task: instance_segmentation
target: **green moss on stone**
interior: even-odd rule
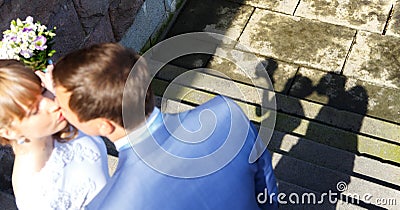
[[[382,5],[374,3],[373,1],[367,0],[351,0],[345,3],[337,1],[317,0],[306,0],[310,2],[311,7],[315,10],[315,14],[319,16],[333,16],[339,17],[345,15],[350,23],[354,25],[362,25],[367,24],[369,20],[373,19],[374,16],[379,22],[384,23],[387,18],[387,14],[381,13],[380,12],[386,10]],[[344,14],[338,14],[340,13],[346,13]]]

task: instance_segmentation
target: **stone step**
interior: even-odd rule
[[[363,179],[345,174],[312,164],[289,156],[275,153],[273,155],[273,163],[277,178],[314,191],[322,193],[342,193],[337,195],[338,198],[345,203],[350,202],[357,205],[364,206],[369,209],[378,207],[385,208],[392,208],[399,204],[400,190],[388,187]],[[384,203],[379,203],[384,199],[391,202],[384,205]]]
[[[299,98],[286,95],[290,88],[284,87],[283,80],[287,81],[294,80],[294,73],[291,73],[293,78],[283,78],[282,74],[286,74],[289,72],[281,72],[286,70],[292,72],[295,70],[292,66],[285,66],[285,64],[279,63],[285,70],[281,69],[275,70],[279,75],[275,78],[274,89],[278,92],[276,95],[277,109],[282,112],[321,122],[330,125],[354,132],[376,137],[397,143],[400,143],[400,126],[396,124],[374,118],[349,111],[339,109]],[[229,63],[214,57],[208,66],[217,71],[209,71],[205,70],[199,71],[188,71],[187,69],[171,65],[167,65],[158,73],[158,78],[169,81],[173,80],[177,83],[186,86],[218,93],[219,90],[225,95],[235,98],[240,98],[239,93],[229,92],[224,84],[228,84],[231,81],[235,81],[238,88],[244,92],[253,94],[248,98],[248,102],[257,104],[261,103],[259,97],[253,96],[259,92],[264,92],[267,96],[269,84],[264,81],[255,81],[257,77],[256,73],[249,70],[245,72],[236,70],[237,67],[233,67]],[[266,65],[268,71],[271,67],[274,61],[269,60]],[[230,79],[224,81],[220,78],[221,74]],[[298,96],[298,91],[292,90],[293,95]],[[242,54],[247,55],[242,52],[235,51],[235,53]],[[260,86],[254,91],[254,85]],[[175,80],[174,79],[180,75],[181,79]]]
[[[277,116],[277,121],[275,129],[285,132],[293,133],[301,136],[305,136],[309,139],[355,153],[365,154],[391,162],[400,163],[400,148],[396,132],[389,132],[394,134],[391,140],[370,137],[372,135],[364,135],[345,130],[331,125],[322,124],[312,119],[305,119],[278,111]],[[242,101],[237,101],[246,113],[250,119],[256,122],[262,122],[264,119],[257,114],[257,107],[250,104],[260,104],[263,99],[260,99],[256,88],[217,77],[202,73],[195,72],[194,75],[189,73],[179,77],[179,81],[174,79],[174,84],[169,85],[169,83],[161,80],[155,80],[153,84],[155,93],[161,97],[168,86],[168,97],[179,101],[183,99],[185,101],[194,104],[200,104],[205,102],[212,98],[216,94],[222,94]],[[396,124],[387,123],[386,129],[400,129]],[[339,118],[343,115],[335,115],[330,118]],[[240,90],[233,91],[236,87]],[[383,122],[380,128],[386,124]],[[377,125],[380,121],[375,121]],[[306,106],[303,110],[307,110]]]
[[[268,146],[268,149],[274,152],[287,155],[303,161],[345,174],[355,176],[388,186],[394,186],[398,189],[400,189],[400,167],[378,161],[367,157],[355,155],[355,154],[306,139],[295,136],[275,130]],[[193,106],[172,100],[168,100],[163,105],[164,112],[171,113],[175,113],[192,109]],[[258,123],[255,127],[259,127]]]
[[[278,153],[288,155],[297,159],[301,160],[323,167],[349,175],[358,177],[388,186],[397,186],[397,189],[400,189],[400,167],[378,161],[367,157],[355,155],[355,154],[306,139],[295,136],[278,131],[274,131],[272,138],[267,148]]]
[[[336,196],[342,200],[337,204],[339,209],[364,209],[379,208],[383,205],[378,206],[369,204],[370,199],[393,199],[400,195],[398,191],[400,187],[400,168],[389,164],[383,164],[378,161],[364,157],[356,156],[354,154],[305,139],[297,137],[277,131],[275,131],[268,149],[273,151],[273,163],[276,175],[279,180],[280,186],[280,192],[284,193],[288,196],[294,192],[298,194],[313,192],[320,199],[322,193],[334,192],[338,192],[337,187],[338,183],[344,182],[347,189],[342,196]],[[165,112],[174,113],[191,109],[193,106],[172,100],[167,100],[162,107]],[[321,206],[309,205],[291,205],[282,207],[288,209],[322,209],[336,209],[335,205],[330,205],[330,203],[325,203]],[[354,201],[356,204],[349,204],[345,201]],[[382,207],[393,207],[391,204]],[[400,202],[398,201],[392,200],[392,202]],[[371,193],[372,198],[368,197]],[[360,196],[358,200],[351,197],[357,198]]]
[[[318,201],[321,201],[321,193],[310,190],[282,180],[278,179],[279,189],[280,192],[285,194],[286,196],[284,200],[285,202],[280,204],[279,209],[286,210],[298,210],[302,209],[311,210],[318,210],[322,209],[327,210],[333,210],[337,209],[346,210],[361,210],[368,209],[350,203],[346,203],[339,201],[339,204],[333,204],[329,201],[328,197],[324,197],[327,202],[324,202],[318,205]],[[316,196],[316,204],[313,204],[313,200],[309,200],[306,196],[311,194]],[[296,195],[299,195],[299,201],[301,202],[296,203]],[[291,194],[296,194],[292,198],[292,200],[288,200]],[[304,195],[304,197],[300,196]]]

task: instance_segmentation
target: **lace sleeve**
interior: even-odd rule
[[[102,189],[109,177],[108,173],[106,148],[101,138],[85,136],[81,134],[75,139],[66,143],[56,143],[51,156],[42,170],[35,175],[32,180],[34,184],[30,188],[31,195],[24,196],[25,199],[19,201],[18,207],[23,210],[23,206],[30,207],[27,209],[32,209],[32,205],[45,209],[82,209]]]

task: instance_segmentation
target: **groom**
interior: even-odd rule
[[[56,99],[69,122],[87,134],[105,136],[113,142],[119,152],[119,162],[113,177],[86,208],[93,209],[183,210],[224,209],[277,209],[277,187],[270,156],[266,150],[255,163],[249,163],[248,159],[257,135],[257,131],[239,107],[230,99],[219,96],[189,111],[174,115],[164,114],[154,105],[153,94],[147,87],[150,76],[145,64],[138,61],[140,57],[135,53],[115,43],[105,43],[78,50],[67,55],[58,62],[53,71]],[[243,142],[242,146],[230,159],[231,154],[213,155],[228,147],[235,147],[224,142]],[[132,67],[138,62],[139,67],[129,77]],[[208,129],[211,122],[213,130]],[[199,136],[205,139],[196,140]],[[206,117],[207,121],[201,122]]]

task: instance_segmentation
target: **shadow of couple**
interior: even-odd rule
[[[277,116],[274,134],[267,148],[275,153],[275,157],[280,160],[275,161],[275,173],[280,183],[280,191],[288,195],[296,192],[301,200],[301,193],[314,192],[320,195],[324,193],[332,192],[337,199],[346,200],[341,194],[351,181],[356,154],[358,153],[358,139],[357,135],[360,131],[364,117],[367,113],[368,95],[366,89],[359,85],[349,86],[347,77],[329,72],[321,72],[319,80],[309,78],[298,69],[296,75],[286,81],[275,81],[276,75],[280,70],[276,61],[272,59],[268,59],[262,62],[268,73],[274,87],[277,82],[285,82],[284,89],[276,92]],[[324,202],[324,209],[335,209],[336,203],[330,201],[326,198]],[[256,110],[258,117],[263,115],[260,110]],[[306,208],[321,208],[321,206],[315,205]],[[268,97],[268,91],[264,91],[264,98]],[[320,201],[321,197],[316,196],[316,202]],[[298,205],[289,207],[303,207]],[[318,84],[314,85],[316,80]]]

